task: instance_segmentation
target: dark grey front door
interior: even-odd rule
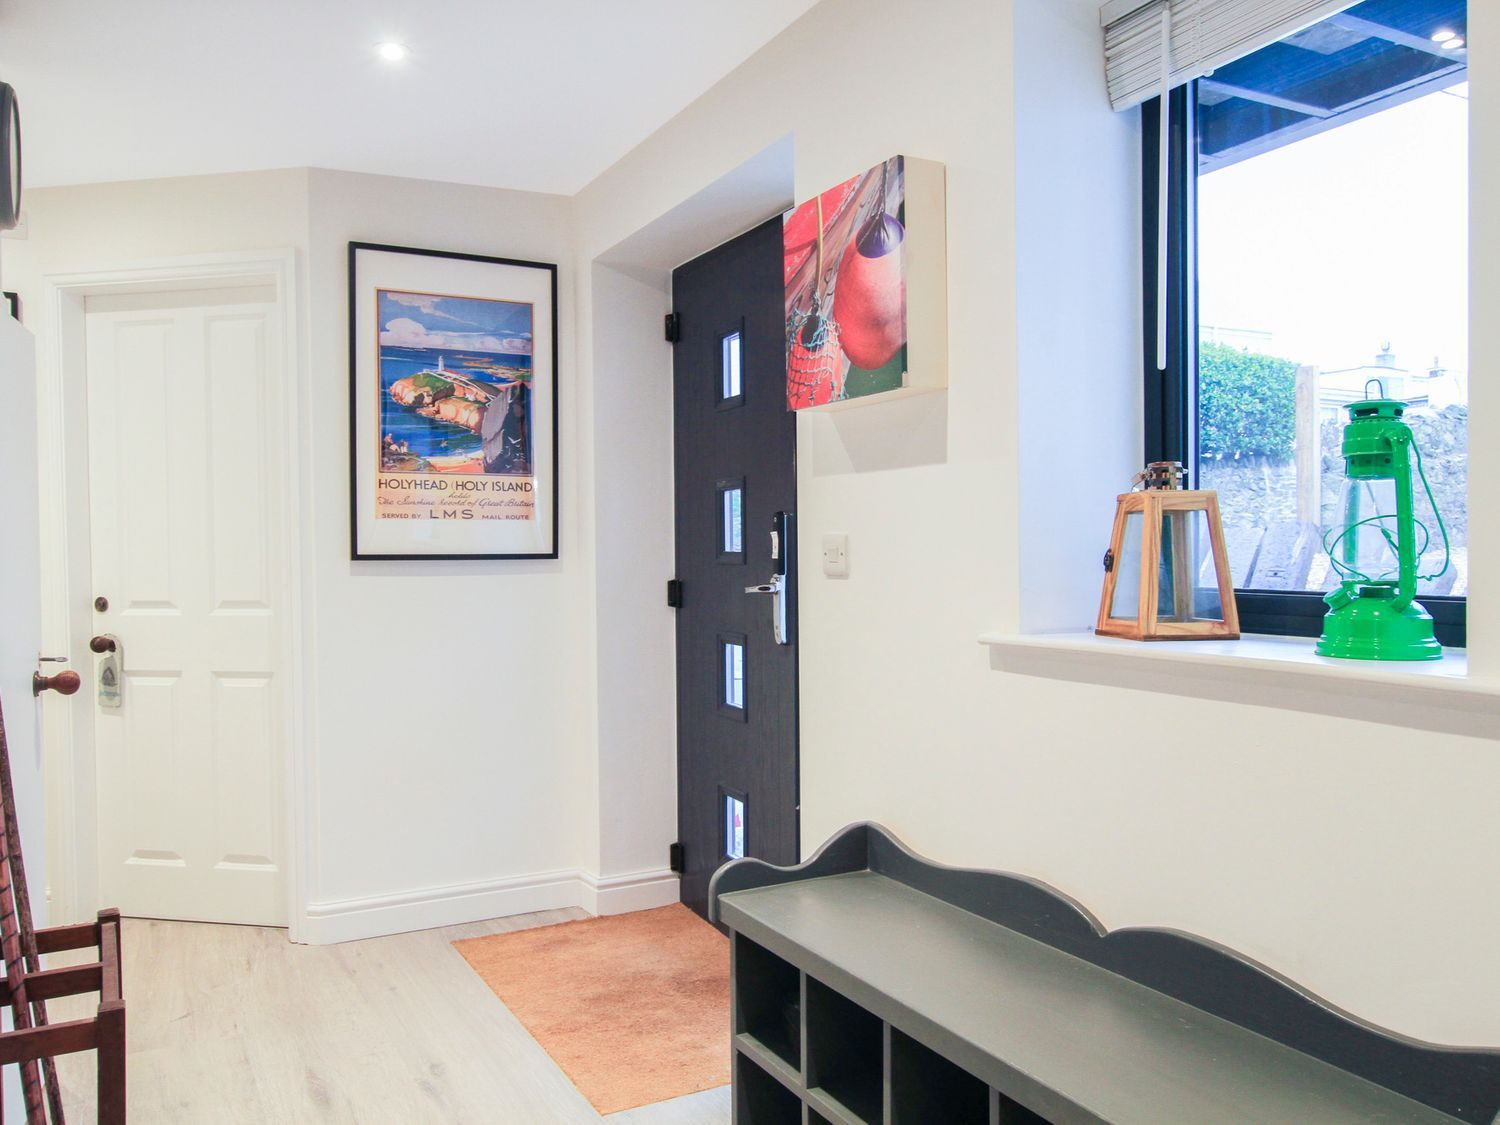
[[[722,861],[744,855],[784,865],[798,861],[797,680],[795,560],[795,416],[786,409],[781,219],[777,218],[676,269],[672,298],[680,329],[674,355],[675,405],[676,565],[683,599],[677,617],[679,838],[683,846],[682,902],[705,913],[709,878]]]

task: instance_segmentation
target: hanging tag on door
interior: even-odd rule
[[[115,643],[113,649],[103,654],[100,659],[97,668],[98,703],[101,708],[118,709],[122,706],[122,667],[123,645],[116,636],[108,635]]]

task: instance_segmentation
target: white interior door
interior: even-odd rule
[[[86,309],[91,550],[95,633],[117,636],[122,668],[118,709],[95,700],[101,900],[135,916],[272,925],[285,925],[280,643],[280,577],[272,571],[284,529],[275,480],[269,370],[280,353],[275,338],[274,287],[88,298]]]

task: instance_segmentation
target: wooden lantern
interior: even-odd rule
[[[1239,623],[1216,494],[1210,490],[1185,490],[1179,487],[1186,473],[1179,462],[1156,462],[1135,479],[1142,489],[1119,495],[1109,550],[1104,557],[1105,578],[1096,628],[1097,634],[1139,640],[1237,639]]]

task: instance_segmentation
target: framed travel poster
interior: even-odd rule
[[[349,243],[352,555],[355,559],[435,558],[540,559],[558,556],[556,352],[557,267],[552,264],[362,243]]]

